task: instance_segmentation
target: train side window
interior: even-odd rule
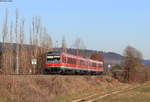
[[[86,65],[85,61],[84,60],[80,60],[80,65]]]
[[[66,57],[63,56],[62,58],[62,62],[65,63],[66,63]]]
[[[100,64],[98,64],[98,67],[102,67],[102,65]]]
[[[70,58],[70,64],[74,64],[74,59],[72,58]]]
[[[80,65],[82,65],[82,60],[80,60]]]
[[[76,62],[76,59],[73,59],[73,64],[76,64],[77,60]]]
[[[70,63],[70,58],[68,58],[67,61],[67,63],[71,64]]]
[[[68,58],[68,59],[67,63],[72,64],[76,64],[76,59],[72,58]]]
[[[96,63],[92,63],[92,67],[96,67]]]
[[[88,64],[88,62],[86,60],[85,63],[86,67]]]
[[[92,67],[92,63],[90,62],[89,61],[89,66]]]

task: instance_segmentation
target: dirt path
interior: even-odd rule
[[[87,97],[75,100],[71,101],[74,102],[94,102],[101,99],[106,97],[109,96],[113,95],[127,91],[129,91],[133,89],[140,87],[138,86],[133,86],[135,87],[125,88],[118,90],[113,91],[104,93],[101,93],[97,94],[99,93],[91,95]]]

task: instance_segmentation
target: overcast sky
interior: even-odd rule
[[[0,24],[2,24],[2,20],[5,13],[5,8],[8,8],[10,13],[9,14],[12,19],[16,8],[19,8],[20,13],[25,19],[27,26],[32,19],[33,16],[40,16],[43,22],[48,29],[49,33],[52,36],[54,44],[58,39],[59,43],[63,35],[65,36],[69,46],[71,46],[74,40],[78,37],[82,39],[88,49],[92,49],[105,51],[109,51],[116,52],[122,54],[126,46],[130,45],[140,50],[143,54],[145,59],[150,59],[150,31],[150,0],[13,0],[13,2],[8,3],[0,2]]]

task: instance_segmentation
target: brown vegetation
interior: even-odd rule
[[[135,81],[138,75],[136,75],[141,68],[142,68],[141,64],[142,66],[141,60],[142,62],[142,55],[139,51],[134,48],[130,46],[128,46],[125,50],[125,62],[124,60],[125,67],[124,67],[126,71],[125,78],[125,80],[129,81],[132,80],[133,81],[134,79]]]
[[[104,61],[104,60],[103,56],[99,53],[94,53],[90,56],[90,60],[91,59],[99,61]]]
[[[81,92],[84,90],[90,89],[94,89],[98,87],[100,88],[104,88],[109,87],[120,83],[110,77],[106,76],[64,76],[43,76],[37,75],[33,76],[27,75],[29,76],[23,75],[15,76],[17,75],[6,75],[4,76],[0,76],[0,98],[3,97],[7,98],[9,100],[17,102],[47,102],[59,96],[61,96],[66,95],[70,93],[76,93]]]
[[[149,71],[150,73],[150,68],[147,67],[142,64],[142,56],[141,52],[134,48],[130,46],[128,46],[125,50],[124,54],[125,56],[123,64],[121,65],[114,66],[112,69],[113,75],[114,78],[118,79],[123,82],[131,83],[138,82],[145,82],[149,80],[150,80],[150,76]]]

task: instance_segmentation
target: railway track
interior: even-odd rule
[[[126,91],[129,91],[139,87],[141,86],[137,86],[135,87],[125,88],[118,90],[113,91],[104,93],[98,93],[100,94],[97,93],[86,97],[74,100],[71,102],[95,102],[109,96],[117,94],[122,93]]]

